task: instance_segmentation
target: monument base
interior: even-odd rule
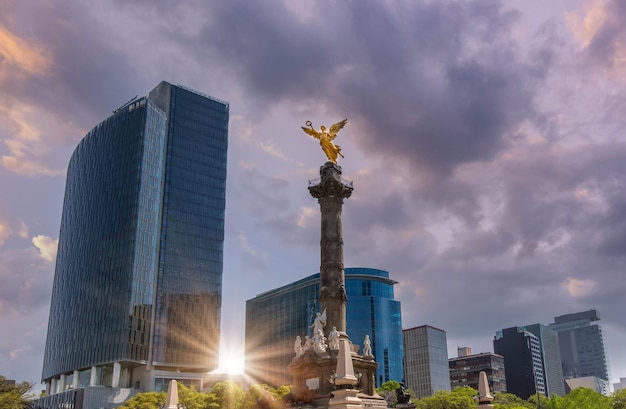
[[[363,409],[364,408],[373,409],[379,409],[388,408],[387,403],[385,399],[379,396],[377,398],[373,399],[369,397],[365,397],[360,395],[358,395],[361,400]],[[415,408],[415,406],[412,407]]]
[[[331,350],[321,355],[310,349],[302,355],[293,359],[288,368],[293,378],[292,407],[301,407],[310,403],[318,408],[328,408],[332,395],[341,389],[335,389],[333,377],[337,368],[338,356],[338,350]],[[354,388],[358,391],[358,397],[362,402],[362,407],[385,408],[387,404],[383,397],[377,394],[375,390],[375,377],[378,364],[371,358],[365,358],[352,352],[351,357],[355,375],[360,380]]]
[[[332,392],[333,397],[329,400],[328,405],[328,409],[362,409],[362,403],[361,399],[357,396],[360,390],[356,389],[337,389]]]

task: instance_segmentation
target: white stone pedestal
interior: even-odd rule
[[[357,397],[359,390],[355,389],[337,389],[332,392],[333,397],[329,401],[329,409],[361,409],[363,408],[361,399]]]

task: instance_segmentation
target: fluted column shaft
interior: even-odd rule
[[[347,298],[345,288],[342,225],[342,207],[344,199],[349,198],[353,190],[351,183],[341,179],[341,167],[331,162],[328,162],[320,168],[320,178],[319,183],[310,185],[309,190],[312,196],[318,199],[321,213],[320,270],[320,299],[321,310],[326,310],[327,318],[326,329],[334,327],[341,333],[346,334],[346,308]]]

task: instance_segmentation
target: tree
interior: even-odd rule
[[[0,375],[0,408],[5,409],[21,409],[30,408],[32,405],[32,400],[34,399],[34,395],[28,393],[34,385],[32,382],[24,382],[18,383],[8,382],[4,376]]]
[[[516,395],[509,393],[499,392],[495,394],[495,398],[493,402],[494,406],[494,409],[534,409],[537,405],[530,402],[522,399]]]
[[[159,409],[165,404],[166,394],[165,392],[143,392],[136,395],[129,399],[121,406],[117,409]]]
[[[400,383],[394,380],[390,380],[383,383],[380,387],[376,389],[376,392],[386,400],[388,407],[395,407],[397,403],[397,395],[396,390],[400,387]]]
[[[567,395],[563,396],[554,396],[549,400],[547,408],[550,409],[612,409],[613,406],[610,398],[588,388],[576,388]]]
[[[244,393],[241,387],[240,387],[231,381],[223,381],[217,383],[210,392],[216,396],[216,398],[220,409],[239,409],[244,397]]]
[[[275,394],[277,398],[284,399],[286,395],[288,395],[291,391],[292,388],[291,387],[286,385],[283,385],[276,389],[275,389],[273,393]]]
[[[253,383],[243,397],[240,409],[281,409],[284,405],[284,397],[291,392],[291,388],[287,386],[282,386],[277,389],[275,389],[265,384],[261,385]]]
[[[550,398],[549,398],[542,394],[535,394],[530,396],[527,400],[531,405],[532,406],[528,406],[532,408],[537,408],[538,404],[537,403],[537,399],[541,400],[540,401],[540,407],[543,408],[548,408],[550,404]]]
[[[626,409],[626,389],[621,389],[614,392],[611,397],[614,409]]]
[[[180,382],[178,382],[178,394],[180,405],[181,403],[185,409],[219,409],[218,400],[216,394],[208,394],[196,391],[194,387],[189,388]]]
[[[400,387],[400,383],[394,380],[390,380],[385,382],[378,388],[375,390],[379,393],[386,391],[389,392],[394,392]]]
[[[469,387],[462,388],[455,388],[452,392],[444,391],[438,391],[432,396],[415,401],[417,409],[475,409],[477,405],[474,398],[477,394],[473,388]]]

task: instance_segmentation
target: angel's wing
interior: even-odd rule
[[[337,134],[347,123],[347,119],[343,119],[345,120],[336,123],[331,126],[328,133],[332,141],[336,136]]]
[[[321,321],[325,321],[324,322],[327,320],[326,309],[324,309],[320,317]]]
[[[309,135],[317,139],[320,139],[321,133],[312,128],[302,127],[303,131]]]

